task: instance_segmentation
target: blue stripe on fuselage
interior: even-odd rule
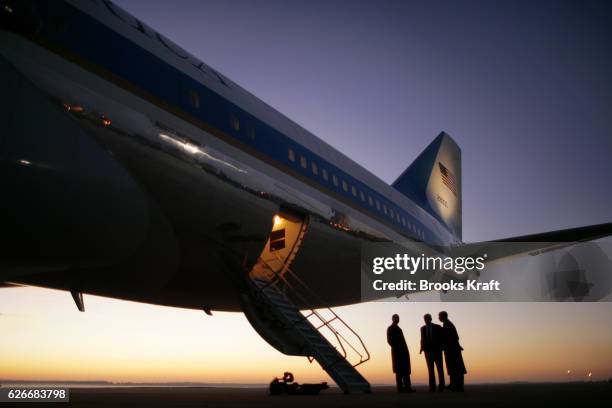
[[[370,215],[408,237],[433,243],[442,241],[418,220],[385,197],[292,139],[213,91],[184,73],[80,10],[64,2],[53,2],[39,1],[37,7],[43,22],[40,36],[85,60],[142,89],[167,104],[192,116],[278,163],[309,179],[329,191],[336,193]],[[406,225],[382,211],[383,204],[406,220]],[[194,107],[189,98],[189,91],[195,91],[199,96],[199,108]],[[240,120],[240,130],[233,129],[229,120],[233,116]],[[381,203],[381,210],[369,204],[368,195]],[[425,233],[419,237],[410,227],[410,223]],[[312,161],[318,165],[318,175],[313,174],[311,167]],[[295,161],[289,161],[288,149],[295,151]],[[299,164],[302,156],[306,158],[308,164],[305,169]],[[330,173],[327,181],[322,177],[322,168]],[[348,192],[342,189],[342,179],[349,184]],[[64,19],[62,29],[57,29],[57,19]],[[333,173],[339,178],[338,186],[334,185],[332,178]],[[367,200],[362,202],[359,191],[363,191]],[[356,186],[357,196],[352,195],[351,186]],[[257,137],[249,137],[250,128]],[[136,35],[144,35],[134,28]],[[105,9],[114,18],[119,18]]]

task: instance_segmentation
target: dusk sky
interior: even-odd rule
[[[478,241],[601,223],[612,221],[612,27],[611,2],[569,1],[184,1],[116,0],[119,5],[390,184],[442,130],[452,135],[463,151],[463,240]],[[0,379],[104,379],[118,381],[191,381],[263,383],[289,369],[300,382],[328,380],[322,369],[303,358],[282,356],[259,337],[241,313],[216,313],[210,318],[202,312],[152,306],[86,296],[87,313],[78,313],[68,293],[29,288],[0,290]],[[374,357],[361,370],[372,383],[394,382],[384,335],[392,313],[400,313],[411,353],[415,382],[426,381],[425,360],[418,354],[417,335],[423,313],[446,309],[458,327],[469,373],[466,382],[567,379],[566,370],[571,368],[579,380],[592,370],[597,379],[612,377],[612,304],[470,303],[377,303],[340,307],[339,313],[362,334]]]
[[[310,131],[390,184],[443,129],[457,141],[463,153],[463,224],[465,241],[476,241],[612,221],[610,178],[612,171],[612,7],[609,2],[459,1],[193,1],[167,2],[122,0],[118,4]]]

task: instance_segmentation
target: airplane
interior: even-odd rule
[[[1,209],[4,241],[0,255],[0,283],[5,287],[29,285],[70,291],[80,311],[85,310],[82,294],[87,294],[190,309],[243,312],[260,335],[281,352],[315,358],[345,392],[370,392],[369,384],[346,359],[347,340],[330,322],[343,323],[339,316],[323,317],[316,309],[360,302],[360,247],[368,242],[419,243],[433,248],[446,246],[471,251],[474,247],[462,241],[461,149],[447,133],[441,132],[391,186],[109,0],[76,1],[0,0],[0,63],[2,135],[0,141],[2,192]],[[499,240],[504,242],[543,242],[547,243],[589,241],[612,234],[612,223]],[[320,332],[324,328],[340,343],[333,347]],[[366,349],[357,364],[368,360]]]

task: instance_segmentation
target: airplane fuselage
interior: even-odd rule
[[[6,185],[3,202],[4,235],[10,242],[1,258],[0,280],[178,307],[223,310],[240,310],[241,279],[256,262],[269,237],[275,215],[281,211],[309,218],[308,229],[291,267],[329,306],[359,302],[360,247],[364,242],[393,241],[420,241],[435,245],[458,243],[460,239],[435,217],[408,198],[149,27],[109,2],[31,1],[33,9],[15,10],[19,21],[0,30],[0,64],[3,84],[2,103],[5,119],[0,155]]]

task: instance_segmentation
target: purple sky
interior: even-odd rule
[[[612,2],[454,1],[391,2],[373,1],[183,1],[115,0],[122,7],[384,179],[391,183],[442,129],[452,135],[463,149],[464,240],[482,240],[612,221],[612,74]],[[264,382],[288,369],[301,383],[327,380],[318,366],[301,357],[283,356],[263,341],[240,313],[217,313],[212,318],[200,312],[86,296],[87,313],[77,312],[69,293],[31,288],[0,290],[0,378],[141,381]],[[340,307],[339,314],[361,334],[372,353],[372,361],[359,368],[374,383],[393,383],[385,331],[392,313],[399,313],[412,355],[413,382],[426,382],[425,362],[418,352],[418,331],[423,313],[448,309],[459,330],[471,381],[567,380],[567,368],[575,379],[585,379],[591,370],[596,381],[612,376],[612,333],[609,303],[375,303]]]
[[[116,0],[118,4],[377,175],[390,184],[442,129],[450,133],[463,149],[464,239],[468,241],[491,239],[612,221],[612,193],[609,180],[612,170],[612,8],[609,2],[513,1],[411,1],[186,1]]]

